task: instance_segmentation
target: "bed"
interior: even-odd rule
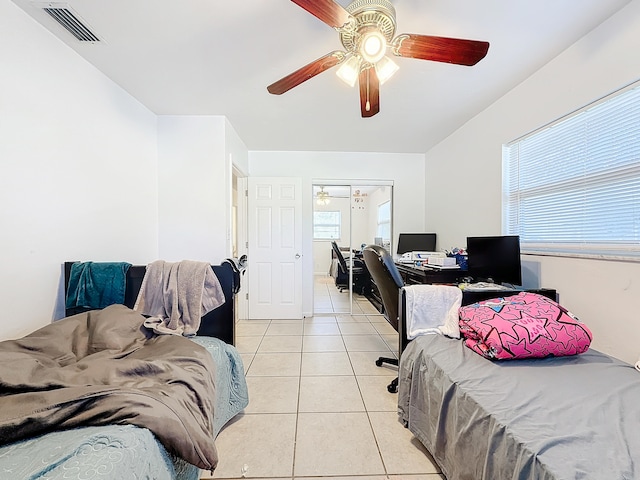
[[[440,335],[423,335],[410,342],[401,357],[399,376],[399,417],[429,451],[448,480],[628,480],[640,478],[640,375],[632,366],[592,349],[580,355],[574,356],[496,361],[486,359],[464,346],[463,342]]]
[[[226,310],[216,309],[203,318],[196,336],[154,335],[142,326],[146,318],[124,305],[113,305],[101,310],[80,311],[18,340],[0,343],[0,478],[31,479],[95,479],[140,478],[194,480],[199,478],[201,469],[213,470],[217,462],[217,454],[213,440],[224,425],[249,403],[242,362],[233,342],[234,320],[232,312],[235,274],[231,264],[212,266],[224,293]],[[126,304],[132,306],[146,268],[133,266],[127,274]],[[30,370],[36,371],[48,362],[59,364],[66,368],[55,370],[52,376],[26,375]],[[70,264],[66,264],[66,281]]]

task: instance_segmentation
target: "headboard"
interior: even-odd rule
[[[200,326],[197,335],[215,337],[235,346],[235,328],[234,297],[236,289],[234,283],[238,281],[239,277],[235,272],[233,264],[227,260],[219,265],[213,265],[212,268],[220,283],[225,297],[225,303],[202,317]],[[128,270],[126,276],[125,299],[124,303],[128,308],[133,308],[139,292],[146,270],[146,266],[132,265]],[[71,269],[74,262],[64,262],[64,275],[65,297],[66,298]],[[89,310],[81,307],[65,309],[65,315],[69,316]]]

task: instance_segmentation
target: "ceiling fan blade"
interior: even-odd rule
[[[295,3],[328,25],[334,28],[339,28],[344,26],[349,20],[350,15],[343,7],[332,0],[291,0]]]
[[[371,117],[379,112],[379,80],[374,66],[370,65],[368,68],[364,68],[360,73],[359,78],[360,98],[361,106],[361,114],[363,118]]]
[[[308,64],[268,86],[267,89],[271,94],[280,95],[334,66],[342,62],[345,57],[345,53],[340,51],[334,51]]]
[[[474,65],[486,56],[489,46],[489,42],[432,36],[412,34],[403,34],[395,38],[392,43],[393,53],[398,56],[414,58],[470,66]]]

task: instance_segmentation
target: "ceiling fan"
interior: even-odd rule
[[[330,202],[330,194],[326,191],[324,190],[325,186],[320,186],[320,190],[316,193],[317,200],[317,204],[320,205],[328,205]]]
[[[334,51],[308,64],[268,86],[268,91],[273,94],[280,95],[334,66],[342,64],[336,73],[339,77],[352,86],[359,82],[361,110],[362,117],[371,117],[379,112],[379,86],[391,76],[399,67],[386,55],[388,49],[395,56],[412,58],[470,66],[474,65],[486,56],[489,46],[489,42],[413,34],[401,34],[394,37],[396,28],[396,12],[389,0],[354,0],[345,9],[333,0],[291,0],[296,4],[339,32],[340,39],[345,51]]]

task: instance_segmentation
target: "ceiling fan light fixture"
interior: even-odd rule
[[[329,194],[328,192],[324,191],[324,186],[320,186],[320,191],[317,192],[317,198],[316,203],[319,205],[324,206],[329,204],[330,203]]]
[[[361,58],[357,55],[352,55],[340,66],[336,72],[336,75],[347,84],[352,87],[354,86],[360,72]]]
[[[387,56],[383,56],[375,65],[376,71],[378,78],[380,84],[384,84],[388,80],[399,70],[399,66],[394,62]]]
[[[383,34],[378,30],[371,30],[362,35],[359,51],[365,61],[374,64],[378,62],[385,54],[387,46],[387,42]]]

